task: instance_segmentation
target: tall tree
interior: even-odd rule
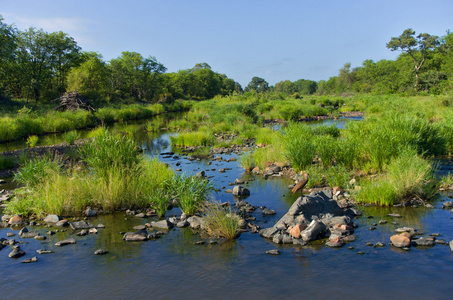
[[[267,81],[262,78],[254,76],[252,79],[245,89],[246,93],[248,91],[254,90],[259,93],[267,92],[269,89],[269,85]]]
[[[399,37],[392,37],[389,43],[385,45],[392,51],[399,50],[408,54],[413,60],[416,79],[416,85],[418,82],[420,69],[424,64],[427,58],[430,51],[435,50],[439,43],[438,36],[432,36],[426,33],[422,33],[415,37],[415,31],[410,28],[404,31]]]

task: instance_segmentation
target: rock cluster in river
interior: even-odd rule
[[[347,237],[352,235],[353,231],[353,223],[351,219],[355,214],[352,210],[340,208],[334,199],[331,190],[325,190],[323,191],[313,192],[307,196],[299,197],[293,204],[285,215],[272,227],[260,230],[259,232],[262,237],[270,239],[275,243],[280,244],[297,244],[302,245],[320,238],[329,237],[329,241],[326,246],[335,247],[340,247],[344,245],[345,240],[350,241]]]

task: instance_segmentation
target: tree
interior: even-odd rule
[[[3,93],[3,90],[7,85],[8,80],[15,77],[12,77],[13,73],[11,68],[13,64],[15,58],[15,54],[17,34],[17,30],[10,25],[3,23],[3,19],[0,14],[0,99]]]
[[[255,76],[252,79],[245,89],[245,93],[246,92],[253,90],[254,90],[259,93],[263,93],[268,91],[269,90],[269,86],[268,82],[261,78]]]
[[[409,28],[404,31],[399,37],[392,37],[389,43],[385,45],[392,51],[399,50],[408,54],[412,59],[414,64],[416,80],[416,86],[419,78],[419,73],[421,68],[425,62],[427,58],[430,51],[435,50],[439,43],[438,36],[432,36],[426,33],[422,33],[415,37],[415,31]]]

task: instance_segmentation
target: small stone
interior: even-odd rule
[[[450,241],[449,245],[452,252],[453,252],[453,240],[451,241]]]
[[[301,236],[301,232],[307,228],[307,225],[303,224],[298,224],[294,226],[293,226],[290,231],[290,235],[294,238],[299,239]]]
[[[356,253],[360,255],[366,254],[364,252],[360,251]]]
[[[389,217],[399,218],[403,217],[399,214],[394,213],[386,215]]]
[[[379,223],[381,225],[385,224],[388,222],[385,220],[380,220]]]
[[[123,240],[128,241],[126,242],[133,241],[144,241],[148,240],[148,232],[145,230],[141,230],[133,233],[131,232],[124,233]]]
[[[45,249],[39,249],[41,250],[36,250],[37,253],[41,255],[43,254],[47,254],[54,253],[53,251]]]
[[[197,245],[204,245],[205,243],[205,241],[198,241],[193,244]]]
[[[176,222],[176,227],[181,228],[188,227],[190,225],[188,221],[186,220],[183,220],[179,221],[177,224]]]
[[[100,223],[94,227],[97,228],[105,228],[105,225],[104,225]]]
[[[5,235],[8,237],[12,237],[16,235],[14,232],[9,232]]]
[[[21,261],[21,263],[30,263],[37,262],[38,260],[36,256],[28,259],[24,259],[26,260]]]
[[[375,246],[374,245],[374,244],[370,242],[369,242],[365,245],[369,247]]]
[[[58,242],[54,245],[59,246],[63,246],[71,244],[76,244],[76,240],[74,238],[71,238],[61,241]]]
[[[347,249],[352,250],[356,249],[354,248],[356,247],[350,246],[348,247],[347,248]]]
[[[80,236],[86,236],[88,234],[88,230],[87,229],[83,229],[75,235]]]
[[[447,242],[443,239],[439,239],[435,241],[436,244],[441,245],[447,245]]]
[[[280,253],[278,249],[274,249],[266,251],[266,254],[273,255],[280,255]]]
[[[136,225],[138,226],[134,226],[133,229],[136,230],[146,230],[147,227],[144,225]]]
[[[265,216],[274,215],[277,213],[274,210],[266,208],[265,207],[262,211],[262,214]]]
[[[39,235],[37,235],[33,238],[36,240],[45,240],[48,238],[46,236],[38,234]]]
[[[89,231],[90,234],[97,234],[98,232],[99,231],[95,228],[90,228]]]
[[[373,226],[368,229],[371,231],[373,231],[377,228]]]
[[[373,246],[376,247],[384,247],[385,246],[382,242],[378,242]]]
[[[52,214],[47,216],[46,216],[43,221],[46,223],[58,223],[56,222],[60,221],[60,217],[58,215]]]
[[[326,246],[334,248],[338,248],[344,246],[345,243],[344,243],[342,239],[338,238],[333,238],[335,239],[329,240],[326,244]]]
[[[97,215],[97,211],[90,208],[87,208],[84,212],[85,216],[90,217],[96,216]]]
[[[421,237],[422,238],[414,239],[412,242],[413,245],[416,246],[422,246],[427,247],[434,246],[434,239],[431,238]]]
[[[139,213],[135,215],[135,217],[140,218],[145,218],[146,216],[146,214],[144,213]]]
[[[104,249],[99,249],[95,251],[94,254],[95,255],[104,255],[108,253],[108,251]]]

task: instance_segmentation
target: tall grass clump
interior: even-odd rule
[[[386,171],[374,178],[368,179],[361,183],[361,188],[357,194],[357,201],[365,203],[374,203],[380,205],[391,205],[399,201],[412,197],[416,197],[422,199],[432,197],[435,185],[432,175],[432,166],[430,162],[425,160],[417,154],[416,150],[408,148],[403,150],[400,156],[393,159],[386,167]]]
[[[108,178],[110,169],[119,169],[124,173],[132,171],[137,165],[139,161],[139,156],[137,151],[135,142],[132,137],[118,134],[114,135],[104,130],[89,143],[84,145],[81,151],[82,158],[88,165],[91,170],[94,171],[97,177]]]
[[[15,173],[14,181],[21,185],[31,187],[35,186],[39,183],[47,180],[48,175],[53,172],[57,172],[61,171],[62,164],[60,158],[52,159],[47,156],[39,157],[29,160],[25,161],[24,165],[20,168],[16,174]]]
[[[39,138],[39,137],[35,135],[32,135],[27,138],[26,143],[29,148],[32,148],[36,146],[38,142]]]
[[[284,147],[285,151],[284,154],[286,158],[290,161],[292,167],[297,171],[299,171],[312,164],[313,160],[316,150],[315,146],[313,142],[313,136],[311,131],[309,127],[305,125],[301,124],[294,123],[290,123],[286,129],[285,127]]]
[[[237,232],[238,228],[239,218],[236,213],[233,212],[230,206],[225,207],[221,207],[219,203],[210,203],[204,207],[205,218],[204,216],[206,228],[208,235],[213,237],[220,238],[225,238],[230,240],[237,237]]]
[[[172,178],[166,182],[166,186],[168,190],[173,191],[176,195],[178,199],[178,205],[182,212],[188,215],[193,215],[198,212],[204,202],[205,202],[208,195],[213,189],[213,184],[205,179],[198,178],[194,176],[185,176],[177,174]]]
[[[183,132],[179,134],[176,136],[171,136],[170,138],[173,145],[178,146],[212,146],[214,143],[214,139],[215,141],[213,134],[209,131],[198,131],[194,132]]]

